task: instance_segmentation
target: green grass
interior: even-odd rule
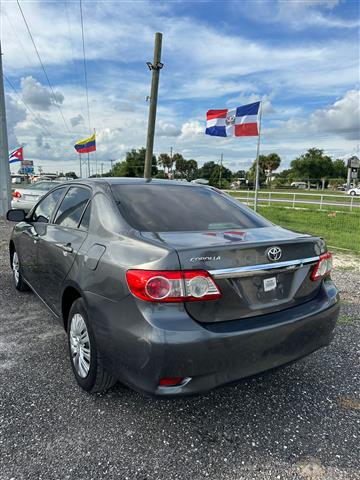
[[[323,211],[306,209],[302,210],[271,206],[267,207],[260,206],[257,211],[272,222],[288,229],[320,236],[324,238],[329,245],[350,250],[356,253],[360,254],[360,212],[352,213],[338,212],[335,217],[329,216],[329,212]]]

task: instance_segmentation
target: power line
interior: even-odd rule
[[[40,120],[40,117],[36,114],[34,112],[24,100],[23,98],[19,93],[16,88],[10,80],[4,75],[3,75],[6,81],[13,90],[14,91],[16,96],[24,105],[27,110],[32,114],[34,118],[38,123],[41,128],[42,128],[44,133],[48,136],[52,138],[54,138],[53,137],[50,132],[46,129]]]
[[[26,19],[20,4],[18,0],[17,0],[17,4],[21,13],[22,16],[33,45],[38,58],[40,64],[46,78],[48,84],[50,88],[54,101],[54,103],[57,107],[58,108],[62,118],[64,124],[69,133],[72,133],[67,124],[60,106],[58,105],[54,90],[51,84],[48,76],[42,61],[38,50]]]
[[[83,18],[82,5],[82,0],[79,0],[80,12],[81,25],[82,35],[83,57],[84,71],[85,87],[87,104],[88,118],[88,122],[89,132],[90,134],[91,127],[90,114],[89,101],[88,88],[87,75],[86,56],[85,49],[84,28]]]
[[[8,21],[8,22],[12,29],[15,37],[16,37],[30,65],[32,65],[32,61],[31,61],[27,51],[24,46],[15,28],[8,15],[6,11],[4,9],[4,13]]]

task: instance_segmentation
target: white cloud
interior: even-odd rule
[[[205,131],[205,127],[204,124],[198,121],[190,121],[186,122],[182,125],[181,130],[180,140],[186,140],[184,141],[195,140],[198,136],[203,136]]]
[[[155,147],[157,154],[175,147],[180,151],[186,148],[200,163],[223,152],[234,162],[248,162],[253,156],[255,141],[210,138],[204,135],[204,116],[207,108],[216,108],[263,99],[265,116],[264,133],[264,146],[291,156],[295,148],[300,149],[315,137],[335,148],[327,132],[333,129],[339,115],[323,107],[305,119],[312,127],[312,139],[304,139],[301,130],[291,126],[301,124],[301,119],[309,109],[303,107],[302,99],[315,96],[319,106],[322,98],[336,98],[353,89],[358,81],[358,46],[356,37],[329,38],[325,41],[298,40],[294,37],[287,43],[269,43],[248,37],[243,33],[232,33],[220,24],[215,27],[180,13],[175,2],[164,4],[149,2],[83,2],[85,13],[85,36],[89,69],[88,74],[91,117],[91,129],[96,126],[98,143],[98,159],[122,158],[128,149],[145,146],[148,108],[145,98],[149,93],[150,75],[144,62],[152,57],[154,31],[164,31],[163,58],[165,66],[161,73]],[[6,2],[5,9],[17,28],[16,32],[26,50],[25,55],[7,20],[3,18],[2,33],[5,72],[13,79],[23,77],[21,93],[36,111],[41,111],[41,122],[52,135],[47,135],[31,115],[12,98],[12,139],[26,143],[26,154],[49,166],[67,162],[74,170],[78,161],[73,146],[74,142],[89,135],[83,73],[81,37],[79,30],[78,9],[68,10],[72,2],[34,2],[22,4],[42,57],[68,124],[72,126],[72,134],[67,134],[57,108],[53,108],[53,102],[15,2]],[[339,19],[332,8],[333,3],[315,2],[303,7],[297,2],[280,2],[276,7],[284,18],[289,15],[303,21],[317,12],[328,19]],[[336,148],[346,152],[350,145],[349,134],[339,132]],[[288,121],[288,130],[281,130],[280,123],[265,124],[270,119]],[[273,15],[266,15],[267,1],[260,18],[267,17],[272,21]],[[346,107],[335,103],[332,107],[336,113]],[[47,143],[52,150],[43,149]]]
[[[75,116],[71,118],[70,117],[70,122],[73,127],[77,127],[76,126],[84,123],[84,117],[80,114],[79,114]]]
[[[241,3],[237,2],[233,2],[232,7],[233,12],[240,13],[261,23],[278,23],[286,25],[287,28],[291,28],[295,30],[303,30],[311,27],[347,29],[354,29],[359,27],[360,23],[358,18],[353,19],[343,18],[338,16],[333,13],[334,8],[340,3],[340,0],[248,0]]]
[[[45,111],[49,110],[52,105],[56,104],[60,105],[64,102],[64,97],[62,93],[58,91],[54,91],[54,95],[49,89],[44,87],[36,80],[31,76],[29,76],[21,79],[21,92],[23,100],[29,105],[37,110],[41,110]]]
[[[175,125],[171,123],[163,122],[165,121],[160,121],[156,127],[156,135],[162,137],[176,137],[180,135],[181,134],[181,130]]]
[[[360,140],[360,91],[356,90],[347,91],[344,97],[338,100],[332,105],[327,108],[317,110],[310,115],[310,124],[315,131],[320,132],[327,132],[342,136],[351,140]]]
[[[307,118],[295,117],[285,122],[274,122],[278,126],[270,130],[272,134],[276,133],[278,129],[282,130],[283,128],[294,133],[309,135],[310,134],[323,134],[334,135],[349,140],[359,140],[360,136],[360,91],[356,90],[350,90],[341,98],[328,107],[322,109],[318,109],[311,113]]]
[[[19,140],[16,135],[16,127],[18,123],[26,119],[26,114],[25,109],[18,104],[10,95],[6,95],[5,99],[6,101],[6,115],[7,123],[8,139],[9,149],[11,150],[20,144]]]

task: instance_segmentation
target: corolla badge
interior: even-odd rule
[[[282,256],[282,251],[280,247],[274,246],[269,248],[268,248],[265,253],[270,261],[279,261]]]
[[[203,262],[210,261],[218,261],[222,258],[219,256],[206,256],[202,257],[194,257],[190,258],[190,262],[195,263],[193,262],[205,261]]]

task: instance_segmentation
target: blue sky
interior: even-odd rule
[[[281,2],[277,0],[204,2],[197,1],[139,2],[92,2],[83,0],[90,108],[90,130],[96,127],[98,144],[97,159],[107,169],[110,159],[121,160],[129,149],[145,146],[148,108],[145,98],[149,93],[150,74],[144,62],[152,60],[154,32],[163,32],[163,61],[165,66],[161,73],[155,147],[155,153],[167,152],[172,147],[187,158],[195,158],[200,165],[209,160],[217,160],[223,152],[226,165],[235,170],[249,167],[255,155],[257,138],[217,138],[204,135],[206,111],[211,108],[228,108],[258,100],[263,100],[262,153],[278,152],[282,158],[282,168],[286,168],[291,160],[313,146],[322,148],[333,157],[343,157],[359,152],[359,1],[322,0]],[[17,95],[6,82],[7,112],[9,127],[9,149],[24,143],[26,156],[47,170],[71,170],[79,168],[73,144],[89,133],[85,94],[79,6],[78,1],[20,1],[55,93],[54,99],[41,69],[16,2],[2,2],[1,27],[4,73],[17,90]],[[66,121],[67,129],[61,117],[60,108]],[[24,106],[22,99],[30,107],[31,113]]]

